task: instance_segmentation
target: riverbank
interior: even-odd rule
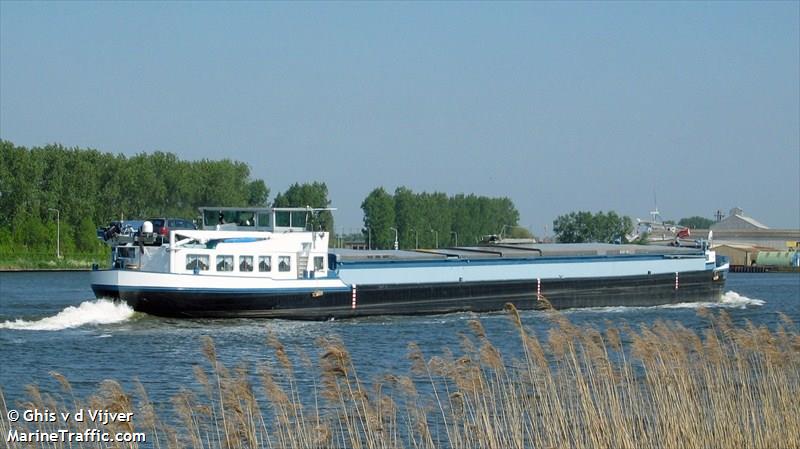
[[[59,259],[55,257],[48,257],[21,255],[16,256],[10,255],[0,255],[0,272],[50,271],[87,271],[91,270],[93,264],[105,264],[108,256],[104,254],[89,254],[76,257],[72,256],[66,256]]]

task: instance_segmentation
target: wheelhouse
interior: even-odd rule
[[[199,209],[202,219],[202,229],[209,230],[226,230],[282,232],[313,231],[313,216],[322,211],[331,211],[336,209],[330,208],[294,208],[290,207],[284,208],[255,208],[215,207],[201,207]]]
[[[328,232],[313,230],[314,214],[330,208],[255,208],[203,207],[199,209],[202,219],[202,229],[171,229],[164,245],[152,246],[145,244],[144,235],[125,244],[114,246],[112,254],[112,266],[117,269],[164,273],[244,277],[257,277],[273,279],[309,279],[329,276],[328,245]]]

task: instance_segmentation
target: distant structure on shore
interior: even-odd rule
[[[712,236],[712,247],[718,254],[729,258],[732,271],[762,271],[785,270],[796,271],[800,265],[800,229],[773,229],[754,218],[747,216],[741,208],[733,207],[727,216],[719,210],[715,214],[716,221],[707,229],[689,228],[660,221],[657,208],[650,221],[638,220],[639,225],[645,228],[648,244],[680,246],[697,244],[697,239],[706,239],[710,232]]]
[[[730,210],[730,214],[726,217],[718,209],[716,216],[717,222],[710,226],[710,229],[716,232],[720,231],[737,230],[768,230],[770,228],[751,217],[745,215],[742,209],[736,207]]]
[[[768,267],[779,269],[797,269],[800,263],[800,229],[773,229],[755,219],[744,214],[743,210],[737,207],[732,209],[726,218],[719,210],[716,215],[717,221],[709,227],[713,234],[713,248],[721,255],[726,256],[730,259],[731,271],[760,271]],[[696,234],[703,235],[705,230],[696,230]]]
[[[800,242],[800,229],[773,229],[755,219],[744,214],[743,210],[739,208],[732,208],[727,218],[718,211],[716,216],[718,221],[709,227],[713,233],[714,245],[730,244],[737,245],[745,245],[776,250],[785,250],[797,247],[797,242]],[[697,232],[702,234],[701,229]]]

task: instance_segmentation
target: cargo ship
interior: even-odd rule
[[[403,315],[499,311],[509,302],[522,309],[622,306],[649,306],[681,302],[717,301],[721,298],[728,267],[727,260],[713,252],[705,241],[691,248],[617,244],[561,244],[513,243],[497,238],[480,245],[422,250],[349,250],[329,247],[329,232],[314,230],[311,217],[327,208],[231,208],[201,207],[202,229],[168,230],[168,240],[152,232],[152,224],[145,221],[139,231],[130,233],[103,233],[103,239],[112,246],[110,268],[91,271],[91,287],[97,297],[124,301],[137,311],[164,317],[198,318],[252,317],[321,320],[377,315]]]

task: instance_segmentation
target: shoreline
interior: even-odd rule
[[[87,272],[92,271],[92,267],[86,268],[8,268],[2,267],[0,269],[0,273],[13,273],[36,272]]]
[[[21,257],[12,259],[7,258],[0,263],[0,272],[57,272],[61,271],[68,272],[91,271],[94,264],[99,264],[104,267],[108,262],[99,262],[105,259],[100,257],[88,259],[82,258],[77,259],[65,258],[60,260],[50,259],[29,259]]]

